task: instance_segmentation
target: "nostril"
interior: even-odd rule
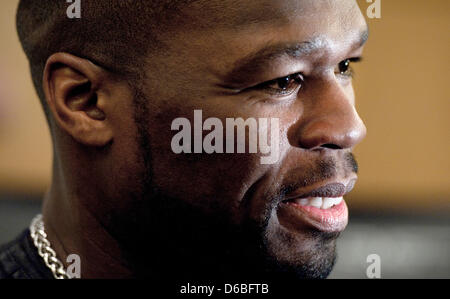
[[[321,147],[332,149],[341,149],[343,148],[335,144],[323,144]]]

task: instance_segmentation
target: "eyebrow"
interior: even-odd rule
[[[226,77],[231,79],[243,74],[248,74],[253,71],[254,72],[271,61],[287,56],[296,59],[306,56],[325,47],[327,42],[324,38],[319,36],[307,41],[296,43],[285,43],[269,45],[238,60],[234,64],[234,68]],[[353,44],[352,48],[360,48],[367,42],[369,34],[368,28],[362,31],[358,38]]]

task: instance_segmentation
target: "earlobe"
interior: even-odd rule
[[[100,99],[103,104],[108,102],[106,98],[108,93],[101,90],[106,86],[104,81],[106,77],[103,70],[89,61],[66,53],[55,53],[47,61],[44,71],[43,78],[43,87],[48,106],[57,125],[64,131],[75,139],[79,143],[89,146],[103,146],[109,143],[113,138],[113,131],[108,121],[104,108],[99,105]]]

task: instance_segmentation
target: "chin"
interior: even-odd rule
[[[272,273],[271,277],[278,279],[323,279],[328,277],[334,267],[337,256],[336,251],[336,243],[339,233],[332,233],[319,231],[312,228],[305,228],[304,232],[291,231],[275,222],[268,225],[264,241],[268,259],[267,268],[270,273]]]

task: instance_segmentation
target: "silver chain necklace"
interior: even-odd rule
[[[56,253],[52,248],[47,236],[41,214],[38,214],[32,221],[30,227],[29,227],[32,239],[34,244],[38,250],[38,254],[42,257],[47,267],[51,270],[53,275],[55,279],[70,279],[65,270],[62,262],[57,258]]]

